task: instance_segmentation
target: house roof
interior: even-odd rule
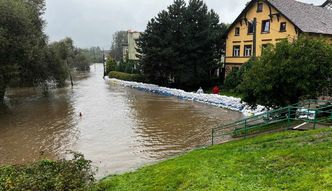
[[[293,0],[266,0],[286,17],[303,32],[309,33],[313,33],[326,34],[332,35],[332,10],[322,7],[304,3]]]

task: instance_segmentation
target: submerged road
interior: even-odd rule
[[[244,116],[240,113],[189,101],[180,100],[174,97],[166,97],[140,91],[107,82],[102,79],[102,64],[92,65],[90,74],[80,74],[76,76],[74,88],[55,89],[47,98],[33,89],[15,89],[9,91],[7,103],[8,107],[0,109],[0,164],[10,164],[25,163],[44,158],[57,159],[65,156],[66,149],[83,153],[86,158],[93,161],[93,165],[99,169],[97,173],[98,177],[131,170],[145,164],[167,158],[202,145],[208,144],[210,140],[210,133],[212,128],[219,124],[239,119]],[[82,117],[78,116],[81,111]]]

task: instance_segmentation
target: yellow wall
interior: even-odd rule
[[[253,4],[246,14],[246,18],[249,20],[257,19],[257,38],[256,55],[259,56],[261,55],[261,48],[263,44],[267,44],[271,43],[274,44],[281,40],[286,38],[290,40],[290,41],[297,38],[296,27],[289,21],[281,15],[278,22],[277,16],[273,16],[273,18],[270,24],[270,32],[266,34],[261,33],[262,27],[262,21],[270,19],[270,10],[268,5],[263,1],[263,12],[257,12],[257,3]],[[230,30],[227,37],[226,44],[226,63],[228,67],[228,71],[226,68],[226,73],[234,66],[240,66],[244,63],[250,58],[244,56],[244,45],[253,45],[253,35],[247,35],[248,27],[243,20],[241,27],[240,22],[236,23]],[[240,57],[233,57],[233,45],[240,45]],[[279,32],[281,22],[286,22],[287,24],[286,32]],[[235,37],[235,28],[240,26],[240,35]],[[272,11],[272,14],[279,13],[271,7]]]

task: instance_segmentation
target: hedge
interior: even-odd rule
[[[131,81],[141,82],[145,82],[145,80],[144,76],[143,76],[139,74],[131,74],[122,72],[112,71],[109,73],[109,77],[111,78],[115,78],[120,80]]]

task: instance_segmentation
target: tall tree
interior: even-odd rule
[[[111,55],[114,60],[119,62],[119,61],[123,60],[123,46],[128,43],[127,34],[128,34],[127,31],[119,31],[114,34],[113,35],[113,40],[111,48]]]
[[[44,22],[41,17],[44,7],[44,1],[20,0],[1,0],[0,3],[0,102],[2,102],[5,91],[11,81],[20,77],[25,82],[32,82],[34,78],[42,78],[46,76],[40,71],[44,69],[41,65],[44,54],[47,39],[43,32]]]
[[[190,0],[187,6],[184,0],[175,0],[173,4],[159,14],[148,23],[147,28],[140,38],[138,42],[141,63],[144,74],[151,82],[163,85],[168,85],[171,81],[175,82],[176,86],[181,88],[192,87],[197,87],[206,85],[210,82],[213,70],[217,67],[218,62],[220,58],[221,50],[223,44],[222,39],[222,35],[226,28],[226,25],[220,24],[218,15],[212,10],[208,10],[206,4],[201,0]]]
[[[45,0],[0,0],[0,102],[3,102],[4,95],[8,86],[31,86],[43,84],[49,80],[55,80],[59,86],[64,86],[68,75],[69,68],[84,69],[88,69],[88,62],[85,56],[81,50],[74,47],[72,39],[68,38],[48,45],[46,36],[43,30],[45,25],[45,22],[42,17],[45,11]]]

